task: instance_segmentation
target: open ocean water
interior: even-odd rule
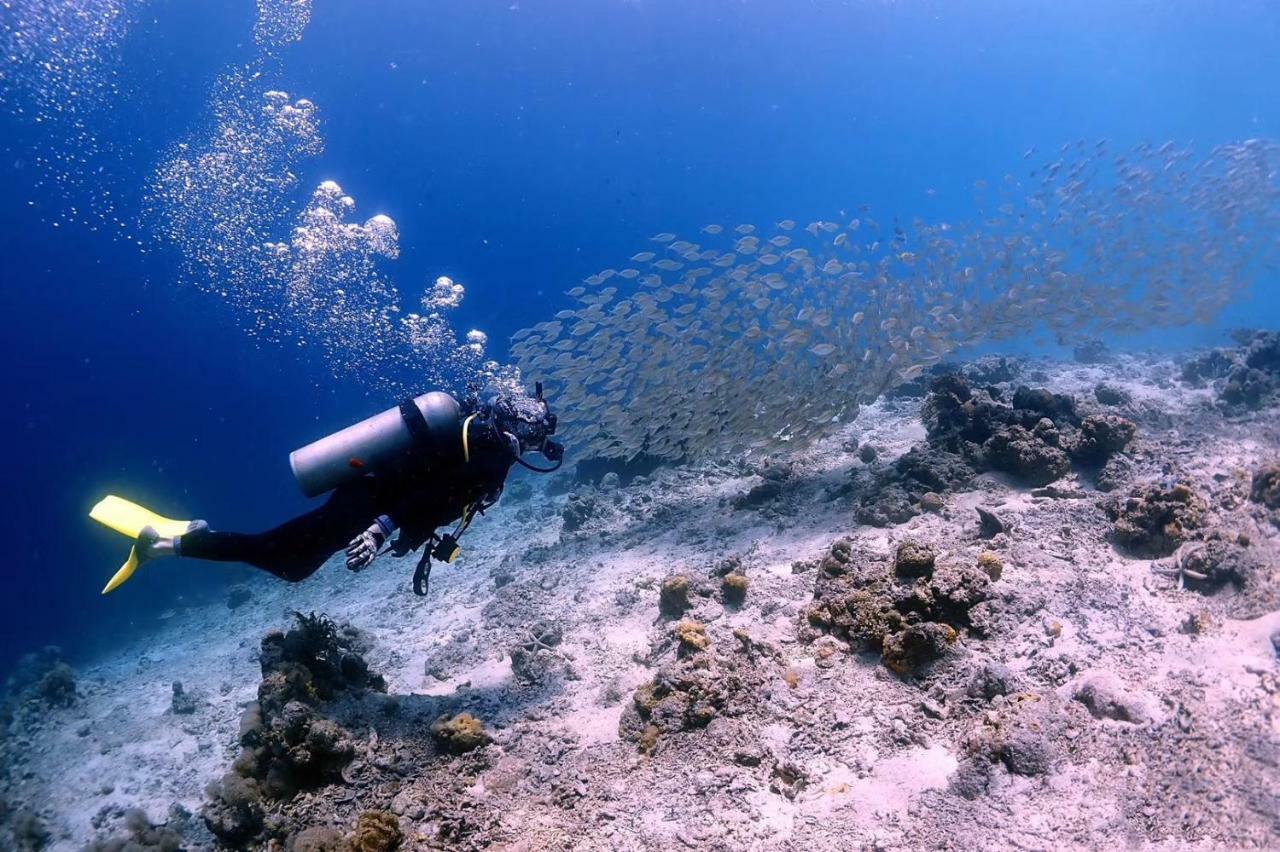
[[[74,662],[95,661],[155,629],[159,615],[220,599],[253,568],[191,561],[154,564],[107,598],[99,591],[124,554],[124,540],[85,517],[99,496],[116,492],[174,518],[208,518],[219,528],[260,530],[309,508],[289,474],[288,451],[417,393],[523,367],[525,385],[545,378],[560,397],[570,463],[597,455],[701,457],[790,428],[784,412],[813,401],[814,422],[831,419],[824,393],[865,402],[939,361],[985,352],[1070,355],[1074,346],[1098,338],[1117,351],[1225,345],[1229,329],[1280,327],[1280,99],[1280,6],[1268,0],[971,0],[562,0],[0,0],[0,450],[1,670],[50,643]],[[751,314],[787,316],[704,403],[681,394],[713,373],[693,366],[751,335]],[[663,438],[644,424],[667,420],[687,429],[765,398],[754,420],[693,441]],[[1042,190],[1073,217],[1028,256]],[[646,286],[665,297],[632,325],[607,311]],[[850,275],[845,296],[818,281],[829,254],[858,244],[827,276]],[[457,305],[432,287],[441,275],[466,288]],[[765,259],[707,295],[705,281]],[[751,292],[741,282],[772,271],[779,277]],[[962,233],[973,239],[962,252],[943,248]],[[701,263],[705,278],[680,278]]]

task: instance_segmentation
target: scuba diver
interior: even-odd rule
[[[461,403],[443,391],[426,393],[292,452],[289,465],[306,497],[332,492],[323,505],[265,532],[253,534],[211,530],[206,522],[170,520],[117,496],[107,496],[94,507],[89,517],[135,540],[129,558],[103,590],[104,595],[125,582],[143,562],[166,556],[246,563],[293,583],[309,577],[337,551],[344,549],[347,568],[361,572],[386,550],[401,557],[426,545],[412,581],[415,594],[427,595],[432,557],[451,563],[459,552],[458,539],[474,518],[497,502],[513,463],[543,474],[555,471],[563,462],[563,446],[552,440],[557,420],[543,396],[542,385],[537,382],[534,396],[491,392],[469,396]],[[553,463],[548,468],[533,465],[522,456],[533,450]],[[440,536],[436,530],[456,521],[453,531]]]

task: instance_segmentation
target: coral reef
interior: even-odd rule
[[[1184,482],[1167,487],[1158,484],[1136,487],[1126,497],[1109,500],[1104,507],[1113,524],[1112,533],[1116,543],[1136,554],[1159,557],[1172,554],[1181,544],[1194,538],[1204,523],[1207,503]]]
[[[1235,335],[1240,347],[1236,349],[1216,349],[1190,359],[1183,365],[1182,374],[1184,380],[1196,387],[1215,382],[1219,399],[1227,405],[1256,409],[1274,399],[1280,388],[1280,332],[1264,331],[1245,331]]]
[[[868,564],[852,558],[847,542],[835,542],[824,560],[815,585],[814,601],[803,614],[809,629],[801,635],[811,640],[825,632],[844,639],[854,648],[877,651],[888,668],[903,676],[926,671],[929,664],[943,657],[959,637],[958,629],[971,627],[970,611],[992,597],[990,576],[977,566],[935,565],[938,555],[934,548],[913,542],[902,542],[892,565]]]
[[[339,626],[323,615],[295,613],[295,624],[287,632],[273,631],[262,638],[259,657],[263,676],[257,699],[241,716],[240,741],[242,749],[230,772],[210,786],[202,815],[209,830],[224,843],[233,847],[254,838],[264,828],[265,801],[289,801],[300,791],[341,780],[341,772],[356,755],[351,734],[321,711],[322,705],[343,693],[386,690],[382,677],[371,672],[357,648],[360,640],[356,630]]]
[[[637,744],[642,752],[653,753],[668,735],[705,728],[715,717],[740,715],[751,706],[771,668],[763,663],[773,658],[760,653],[761,647],[744,632],[737,636],[738,644],[712,643],[702,624],[686,620],[679,623],[673,632],[679,651],[675,660],[661,665],[651,680],[636,689],[619,722],[619,735]]]
[[[1136,424],[1119,416],[1104,414],[1081,417],[1073,398],[1041,388],[1017,387],[1008,403],[998,387],[974,388],[962,372],[947,372],[932,378],[921,412],[927,438],[887,466],[855,468],[853,490],[859,495],[855,516],[860,523],[876,526],[891,526],[908,521],[922,511],[939,511],[944,493],[966,487],[976,474],[991,470],[1007,473],[1024,486],[1044,487],[1070,472],[1073,464],[1099,471],[1099,480],[1111,487],[1123,478],[1123,453],[1136,435]]]

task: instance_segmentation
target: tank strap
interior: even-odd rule
[[[414,441],[416,446],[425,446],[430,444],[432,440],[432,435],[429,425],[414,400],[410,398],[399,403],[399,412],[404,423]]]

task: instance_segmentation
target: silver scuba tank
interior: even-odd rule
[[[419,396],[318,440],[292,452],[289,458],[291,469],[304,495],[314,497],[386,465],[414,448],[463,457],[462,414],[458,402],[448,393],[434,391]]]

